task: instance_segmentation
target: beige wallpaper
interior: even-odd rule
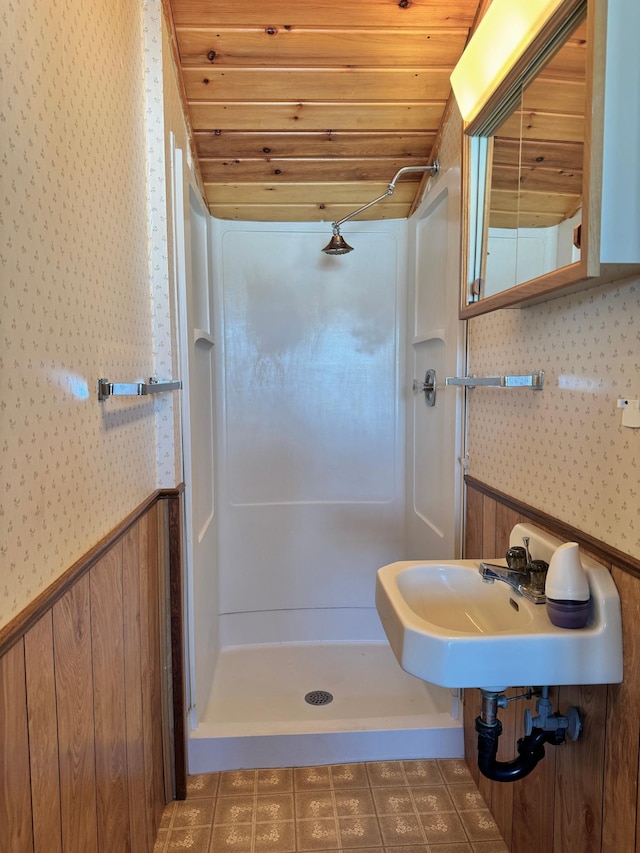
[[[158,289],[166,288],[166,273],[162,273],[162,222],[158,220],[155,247],[149,242],[148,212],[155,204],[151,188],[148,195],[147,169],[163,171],[163,161],[146,163],[147,135],[164,136],[153,80],[161,78],[161,36],[159,2],[144,5],[123,0],[55,0],[45,3],[24,0],[4,5],[0,49],[3,59],[3,101],[0,111],[3,156],[0,201],[0,269],[0,627],[155,489],[159,480],[174,486],[173,422],[165,429],[168,460],[162,471],[157,465],[156,404],[145,399],[97,401],[94,384],[101,375],[120,382],[148,378],[171,357],[170,336],[156,334],[165,317],[151,314],[150,266]],[[156,9],[146,25],[142,15]]]
[[[640,430],[622,427],[617,398],[640,398],[640,279],[633,279],[592,289],[524,309],[504,310],[474,319],[470,324],[470,373],[480,376],[545,370],[545,388],[541,392],[479,388],[469,391],[469,474],[567,522],[634,557],[640,557]]]

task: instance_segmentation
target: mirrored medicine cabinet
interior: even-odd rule
[[[589,286],[630,276],[640,271],[640,56],[630,32],[640,32],[640,4],[635,0],[566,0],[548,28],[463,130],[463,246],[461,319],[502,308],[521,307]]]

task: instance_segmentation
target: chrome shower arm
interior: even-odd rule
[[[424,166],[410,166],[402,167],[394,176],[388,186],[388,193],[391,194],[395,191],[395,185],[402,174],[431,171],[432,176],[436,176],[439,170],[439,165],[436,160],[432,165]]]
[[[395,191],[395,187],[392,189],[388,189],[384,194],[360,207],[341,219],[332,223],[332,225],[334,232],[344,223],[350,220],[389,196]]]
[[[386,191],[384,194],[360,207],[341,219],[332,223],[335,234],[341,225],[383,200],[388,197],[394,194],[397,181],[403,174],[419,172],[431,171],[432,175],[437,174],[439,167],[437,161],[433,165],[417,166],[410,166],[402,167],[394,176],[390,182]]]

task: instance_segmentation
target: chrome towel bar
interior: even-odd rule
[[[493,386],[507,388],[530,388],[533,390],[542,390],[544,387],[544,371],[535,371],[527,375],[506,375],[494,377],[476,377],[472,376],[464,377],[445,377],[445,385],[450,386],[463,386],[471,388],[478,386]]]
[[[544,371],[536,371],[526,375],[508,375],[493,377],[476,377],[472,376],[462,377],[445,377],[445,386],[460,386],[471,388],[478,386],[490,386],[506,388],[529,388],[533,390],[542,390],[544,386]],[[423,381],[413,379],[413,392],[424,392],[426,404],[431,407],[435,406],[437,389],[443,387],[437,385],[436,371],[430,368],[426,373]]]
[[[98,379],[97,384],[98,400],[103,401],[108,398],[114,396],[143,396],[182,389],[182,384],[180,380],[174,380],[160,381],[151,376],[148,383],[141,382],[135,383],[114,383],[105,378]]]

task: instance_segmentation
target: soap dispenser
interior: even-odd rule
[[[587,577],[581,562],[578,543],[569,542],[558,547],[551,557],[545,585],[546,605],[547,613],[553,625],[563,628],[583,628],[587,622],[590,610],[590,591]]]

